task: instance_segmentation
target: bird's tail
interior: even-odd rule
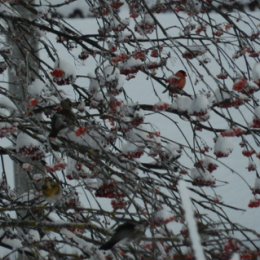
[[[57,131],[54,131],[52,130],[49,135],[49,138],[56,138],[57,136]]]
[[[104,250],[109,250],[113,248],[116,243],[114,241],[110,240],[109,241],[102,245],[99,249]]]

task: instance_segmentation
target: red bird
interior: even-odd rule
[[[163,93],[165,93],[168,89],[170,94],[170,95],[180,92],[185,87],[186,83],[186,79],[187,75],[185,71],[181,70],[180,70],[167,80],[167,81],[169,84],[167,88]]]

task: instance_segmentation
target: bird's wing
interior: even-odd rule
[[[118,226],[115,230],[115,231],[111,238],[104,244],[99,248],[103,250],[108,250],[112,248],[116,244],[120,241],[129,237],[131,237],[132,233],[134,233],[135,228],[135,224],[130,222],[127,222],[123,224]]]
[[[61,113],[57,113],[52,117],[51,126],[51,131],[49,136],[52,137],[56,137],[58,135],[59,131],[67,127],[66,121],[64,115],[60,114]]]

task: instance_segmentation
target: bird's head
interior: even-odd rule
[[[180,71],[176,72],[184,77],[187,77],[187,73],[183,70],[178,70]]]
[[[72,106],[72,103],[70,99],[66,98],[67,99],[62,100],[60,104],[60,105],[63,111],[64,110],[71,110]]]
[[[52,198],[60,195],[62,190],[61,185],[58,181],[50,177],[46,177],[44,180],[42,187],[42,192],[44,196],[48,198]]]

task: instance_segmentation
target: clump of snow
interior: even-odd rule
[[[148,13],[146,13],[139,23],[137,23],[135,27],[135,31],[136,31],[142,36],[147,35],[145,34],[150,34],[154,31],[155,27],[155,22],[152,16]]]
[[[84,184],[87,188],[88,186],[88,189],[96,189],[100,187],[103,183],[104,182],[100,179],[96,178],[88,178],[84,180]]]
[[[33,138],[29,135],[23,132],[20,132],[17,137],[16,144],[16,148],[17,152],[18,152],[20,148],[33,146],[37,146],[37,147],[41,146],[41,143],[35,139]]]
[[[258,87],[258,86],[254,81],[250,80],[249,79],[248,84],[249,89],[257,89]]]
[[[60,101],[56,96],[52,95],[48,97],[47,96],[45,97],[46,105],[55,105],[60,104]]]
[[[154,105],[153,110],[156,111],[166,111],[171,105],[162,101],[160,102],[159,102],[155,104]]]
[[[232,107],[236,106],[235,107],[240,105],[249,100],[248,94],[244,94],[240,92],[230,91],[232,90],[226,90],[218,88],[214,93],[209,99],[210,104],[222,103],[225,107],[225,104],[223,103],[227,102],[226,106],[228,107],[228,105]]]
[[[129,141],[137,143],[144,143],[148,138],[147,133],[150,131],[147,128],[147,126],[143,124],[142,124],[137,127],[139,128],[133,128],[126,133],[126,137]]]
[[[190,175],[193,180],[196,179],[200,178],[204,175],[202,170],[200,170],[197,168],[192,168],[190,172]]]
[[[231,153],[232,153],[234,146],[232,141],[231,138],[222,137],[221,134],[219,137],[218,135],[215,145],[214,150],[214,154],[218,157],[226,157]]]
[[[203,54],[207,52],[207,50],[206,46],[202,45],[199,45],[195,44],[193,45],[189,45],[185,47],[188,49],[189,53],[190,52],[202,55]]]
[[[43,148],[40,142],[33,138],[29,135],[23,132],[21,132],[17,135],[16,144],[16,151],[27,158],[29,158],[33,160],[38,160],[43,159],[44,155]]]
[[[71,84],[71,83],[75,82],[76,78],[76,70],[75,66],[72,62],[68,62],[68,61],[62,58],[58,58],[54,66],[54,70],[50,73],[53,77],[54,82],[55,82],[59,85]]]
[[[89,85],[88,91],[91,95],[92,93],[92,98],[98,102],[103,100],[105,95],[111,95],[115,96],[121,93],[123,88],[124,82],[124,77],[120,74],[120,70],[116,67],[111,65],[106,65],[102,70],[100,69],[97,73],[97,75],[92,74],[88,74],[89,80],[90,80]],[[103,88],[102,92],[101,93],[101,88]]]
[[[145,145],[141,143],[138,143],[138,144],[127,141],[125,141],[125,142],[121,144],[121,149],[123,157],[125,157],[129,159],[135,159],[139,158],[143,155],[145,147]]]
[[[144,15],[143,23],[144,21],[144,23],[153,25],[154,24],[154,20],[152,16],[151,15],[147,13],[147,14]]]
[[[119,68],[122,69],[130,69],[134,67],[137,67],[143,65],[143,62],[141,60],[137,59],[133,58],[135,57],[130,57],[126,62],[119,64]]]
[[[252,71],[252,78],[255,82],[259,83],[258,82],[260,83],[260,62],[259,62],[255,64]]]
[[[129,18],[121,19],[113,17],[109,22],[103,29],[106,30],[106,33],[112,30],[118,32],[122,31],[128,26],[130,21]]]
[[[102,73],[100,76],[100,85],[106,87],[109,93],[115,94],[119,94],[123,88],[124,80],[123,76],[120,74],[120,70],[116,67],[111,65],[107,65],[102,72]]]
[[[7,97],[2,95],[0,97],[0,108],[5,108],[11,112],[16,111],[17,109],[16,105]]]
[[[94,93],[90,101],[90,106],[94,108],[98,107],[103,100],[104,100],[104,96],[101,92],[98,92]]]
[[[232,98],[232,96],[230,92],[222,90],[223,89],[218,88],[214,93],[214,95],[212,97],[212,101],[213,103],[217,102],[221,102],[228,99]]]
[[[89,80],[89,84],[88,91],[93,94],[99,91],[100,89],[100,85],[94,74],[90,73],[88,74]]]
[[[39,79],[35,79],[28,87],[28,94],[32,97],[36,98],[42,96],[43,93],[47,88],[44,82]]]
[[[192,9],[193,10],[197,12],[200,12],[202,8],[202,1],[194,0],[189,1],[187,2],[191,5],[190,6]]]
[[[213,159],[209,157],[205,157],[205,158],[196,162],[194,166],[196,166],[198,168],[205,169],[210,172],[212,172],[217,169],[218,166]]]
[[[77,136],[76,132],[72,131],[71,130],[68,134],[67,132],[67,138],[68,138],[72,141],[79,144],[79,145],[88,147],[89,153],[93,153],[93,156],[97,156],[99,151],[103,151],[107,149],[108,141],[109,143],[108,137],[110,133],[103,132],[99,132],[98,129],[94,129],[90,129],[87,131],[78,136]]]
[[[247,85],[245,89],[245,92],[248,93],[252,93],[258,90],[259,89],[259,85],[258,87],[257,82],[258,84],[260,83],[260,79],[259,78],[259,83],[256,81],[251,80],[247,80]]]
[[[240,255],[238,253],[234,253],[234,255],[233,253],[230,259],[231,260],[240,260]]]
[[[189,111],[192,104],[192,99],[188,98],[190,97],[182,96],[178,95],[174,100],[175,101],[177,106],[177,110],[182,111],[180,112],[185,112]]]
[[[56,61],[55,66],[55,68],[59,68],[64,71],[66,76],[69,77],[69,76],[73,76],[74,79],[76,76],[76,69],[74,64],[71,63],[73,62],[67,62],[69,61],[62,59],[64,58],[60,58]]]
[[[197,95],[194,100],[193,100],[189,109],[189,114],[192,115],[201,116],[207,114],[209,106],[209,102],[207,97],[206,96],[201,94],[202,95]]]
[[[171,209],[164,205],[165,206],[161,206],[159,210],[154,213],[153,218],[153,222],[154,224],[159,226],[168,224],[168,223],[176,221],[176,219],[175,215],[172,211]]]
[[[121,149],[122,153],[126,154],[129,153],[137,152],[141,150],[142,151],[144,147],[144,145],[138,145],[130,142],[126,142],[122,144]]]
[[[137,110],[135,110],[133,114],[133,117],[136,118],[144,118],[144,111],[141,109]]]
[[[190,172],[190,175],[192,179],[194,184],[205,186],[209,185],[209,186],[215,183],[215,179],[206,169],[192,168]]]
[[[26,238],[28,242],[32,243],[38,241],[40,241],[40,235],[38,231],[36,230],[31,229],[30,231],[29,229],[26,235]]]
[[[172,161],[177,159],[181,156],[182,152],[181,146],[177,144],[173,143],[169,143],[164,147],[163,148],[161,152],[160,151],[160,156],[161,160],[165,162],[166,161]]]
[[[110,82],[116,80],[120,77],[120,72],[118,68],[117,68],[113,66],[109,65],[104,68],[104,84],[106,81]]]
[[[142,117],[144,116],[144,112],[143,110],[138,108],[138,103],[136,102],[137,103],[133,103],[129,101],[128,100],[127,105],[124,106],[124,111],[125,115],[129,115],[130,117],[134,117],[135,113],[139,114],[138,113],[139,110],[140,112],[140,116]]]
[[[119,43],[127,41],[133,37],[132,33],[129,31],[122,31],[124,32],[119,32],[117,36],[118,38],[117,37],[117,42]]]

